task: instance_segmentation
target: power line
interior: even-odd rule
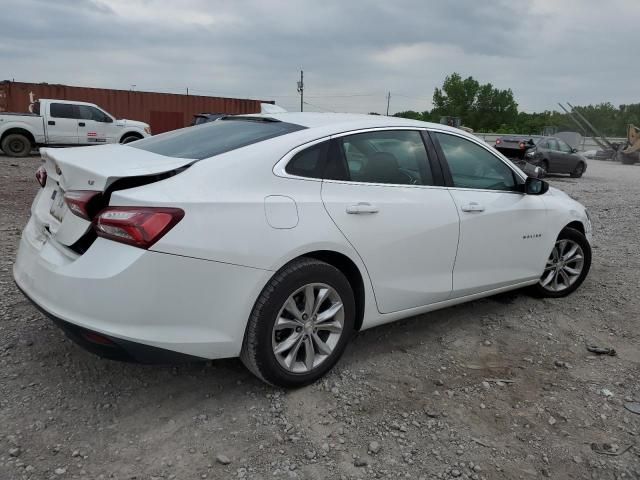
[[[326,109],[326,108],[310,103],[306,101],[305,100],[304,104],[317,108],[321,110],[324,110],[325,112],[336,113],[335,110]]]

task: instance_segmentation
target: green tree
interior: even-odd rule
[[[514,125],[518,115],[518,107],[511,89],[501,90],[494,87],[491,83],[481,84],[471,76],[464,79],[457,73],[453,73],[445,78],[442,88],[435,88],[433,96],[433,103],[434,107],[431,113],[431,117],[438,116],[448,116],[461,117],[464,125],[468,126],[476,130],[488,131],[503,128],[508,128]]]
[[[445,78],[442,88],[435,88],[433,96],[433,109],[431,113],[442,116],[456,116],[464,118],[472,111],[480,85],[476,80],[471,77],[463,79],[460,74],[454,72]]]
[[[419,112],[411,110],[406,111],[398,112],[397,113],[392,116],[403,118],[406,118],[416,120],[425,121],[423,114]]]

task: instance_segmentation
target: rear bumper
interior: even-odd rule
[[[106,335],[72,324],[54,316],[39,305],[18,287],[27,299],[31,301],[34,306],[50,319],[65,333],[67,337],[86,350],[101,357],[113,360],[151,364],[165,364],[183,362],[189,362],[207,360],[203,358],[167,350]]]
[[[143,348],[148,347],[208,359],[239,356],[245,329],[254,301],[272,272],[246,267],[144,250],[98,238],[82,257],[74,256],[51,240],[39,235],[31,219],[23,233],[13,271],[15,282],[28,298],[57,323],[75,340],[91,350],[96,345],[86,345],[86,332],[95,332],[109,339],[134,360],[149,361],[157,352]],[[108,356],[114,351],[101,349],[98,353]]]

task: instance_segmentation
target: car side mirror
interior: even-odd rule
[[[579,151],[575,148],[571,148],[571,153],[576,153]]]
[[[110,117],[105,115],[104,120],[105,123],[113,123],[113,119]]]
[[[549,190],[549,184],[545,181],[538,178],[528,177],[525,182],[525,186],[524,190],[526,194],[531,195],[541,195],[545,193]]]

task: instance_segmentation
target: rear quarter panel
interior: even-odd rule
[[[274,273],[291,260],[314,251],[327,250],[340,253],[351,259],[359,269],[365,285],[366,311],[377,312],[369,278],[360,258],[325,211],[320,195],[321,181],[278,177],[272,171],[275,164],[292,148],[290,144],[275,140],[240,149],[195,163],[185,172],[160,182],[133,189],[116,192],[112,195],[111,205],[153,205],[178,207],[186,211],[183,220],[156,244],[151,248],[156,251],[261,269]],[[275,228],[269,224],[265,211],[265,197],[276,195],[289,197],[295,201],[299,222],[292,228]],[[268,275],[264,283],[258,286],[258,293],[272,275]]]
[[[34,138],[36,143],[40,144],[44,144],[46,141],[44,126],[44,119],[40,116],[22,116],[4,115],[0,114],[0,138],[7,130],[16,129],[20,129],[28,131]]]

